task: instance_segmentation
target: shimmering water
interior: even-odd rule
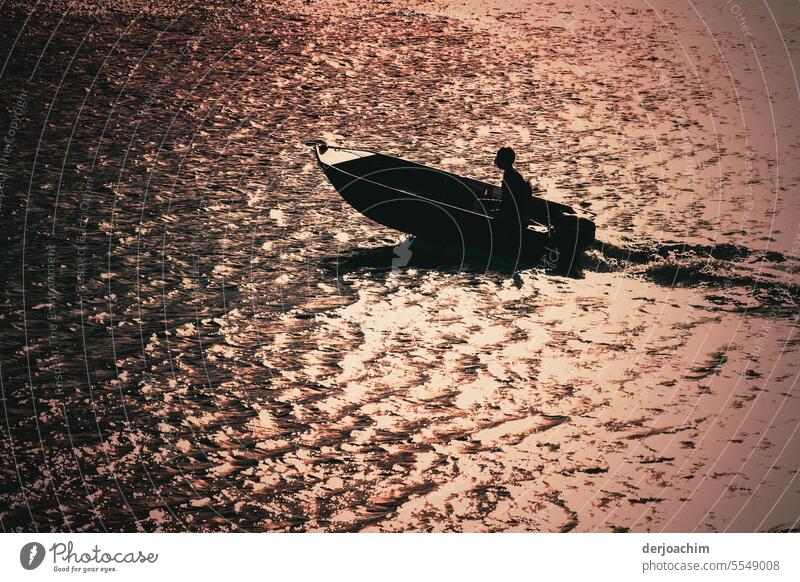
[[[747,14],[748,35],[723,3],[701,2],[697,13],[676,5],[653,10],[633,3],[453,4],[438,2],[361,7],[345,2],[191,10],[170,4],[157,13],[68,14],[16,11],[2,31],[3,99],[10,112],[0,128],[12,140],[3,164],[0,343],[3,407],[1,521],[4,530],[644,531],[796,530],[800,518],[797,379],[798,94],[788,58],[797,58],[798,19],[789,9]],[[354,213],[332,189],[301,142],[314,138],[381,151],[485,180],[500,180],[491,164],[497,146],[514,145],[523,174],[539,182],[551,198],[596,212],[599,240],[570,272],[491,265],[416,245]]]

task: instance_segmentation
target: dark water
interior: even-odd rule
[[[662,26],[658,14],[620,5],[612,11],[578,3],[514,12],[514,6],[451,8],[442,2],[406,6],[297,3],[280,9],[163,7],[159,13],[29,14],[9,7],[2,36],[5,157],[3,161],[0,344],[3,414],[0,520],[5,531],[203,530],[460,531],[786,530],[798,528],[797,281],[797,99],[780,82],[769,100],[752,77],[785,78],[785,66],[760,13],[749,17],[755,37],[738,38],[737,23],[672,12],[674,29]],[[317,138],[379,150],[495,182],[491,161],[498,145],[515,144],[523,173],[538,180],[552,198],[597,212],[598,241],[571,270],[510,267],[419,246],[355,214],[325,182],[303,140]],[[784,33],[796,39],[796,21],[777,10]],[[710,21],[727,28],[712,37],[700,26]]]

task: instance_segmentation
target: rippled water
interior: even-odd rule
[[[3,168],[1,357],[4,412],[0,517],[4,530],[644,531],[796,530],[800,517],[797,381],[798,107],[787,56],[796,57],[798,20],[789,9],[748,15],[749,37],[722,4],[704,1],[696,14],[678,6],[653,9],[574,2],[527,8],[525,3],[467,5],[441,1],[391,6],[334,2],[182,13],[182,5],[139,16],[17,13],[2,33],[4,133],[15,129]],[[419,245],[356,214],[329,186],[303,141],[316,137],[393,154],[481,179],[499,181],[490,163],[497,146],[514,144],[522,173],[537,180],[554,200],[587,206],[597,214],[598,241],[571,270],[524,269]]]

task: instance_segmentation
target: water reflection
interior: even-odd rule
[[[412,269],[417,270],[434,270],[444,273],[470,272],[474,273],[513,276],[521,271],[534,269],[553,274],[577,278],[581,276],[581,268],[584,258],[583,253],[577,252],[572,256],[555,248],[544,248],[534,253],[530,253],[522,260],[497,253],[469,251],[450,245],[445,245],[437,241],[429,241],[411,238],[405,238],[397,244],[360,249],[343,250],[334,256],[321,258],[320,265],[324,268],[339,275],[359,271],[367,273],[384,273],[396,270]]]

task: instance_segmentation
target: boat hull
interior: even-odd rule
[[[477,250],[522,256],[540,252],[547,248],[580,248],[594,240],[594,224],[586,218],[578,215],[567,206],[537,198],[532,205],[532,223],[523,229],[512,220],[502,219],[498,213],[500,193],[499,187],[398,158],[370,152],[315,145],[319,165],[341,197],[361,214],[380,224],[421,238],[461,247],[466,250]]]

